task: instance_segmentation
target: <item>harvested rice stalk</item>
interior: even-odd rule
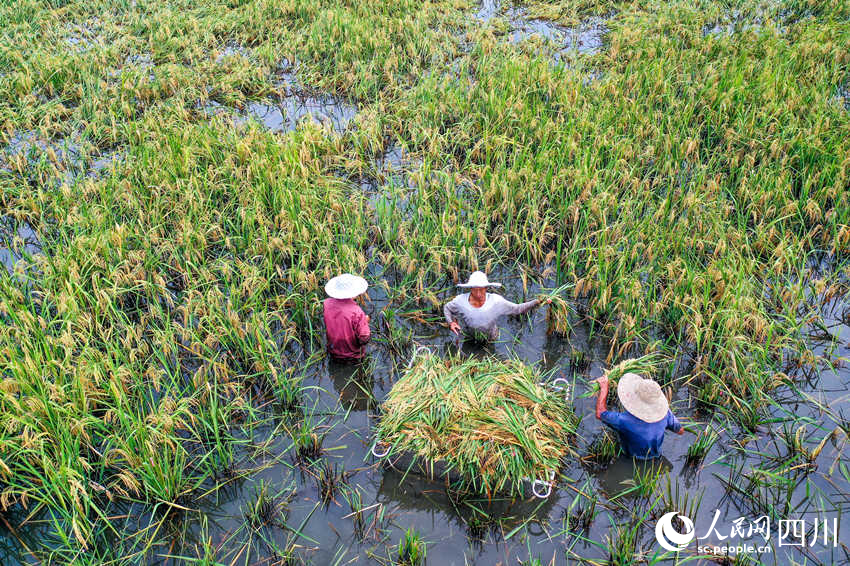
[[[550,473],[559,469],[561,460],[569,451],[568,436],[575,431],[576,418],[561,395],[540,385],[541,377],[537,371],[516,360],[441,358],[430,353],[417,356],[404,376],[395,384],[383,405],[382,418],[378,428],[378,439],[390,446],[388,457],[409,454],[430,463],[441,462],[461,478],[459,487],[490,493],[501,491],[520,492],[523,478],[548,479]]]
[[[636,358],[626,359],[613,367],[605,371],[609,381],[611,392],[615,391],[619,379],[626,373],[635,373],[647,378],[652,377],[661,362],[666,359],[665,356],[659,353],[652,353]],[[583,394],[583,398],[596,395],[599,389],[598,383],[594,381],[592,390]]]

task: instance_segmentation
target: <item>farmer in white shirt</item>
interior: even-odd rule
[[[444,314],[449,327],[455,334],[459,334],[461,330],[461,321],[467,334],[492,340],[498,339],[498,331],[497,320],[504,315],[516,315],[525,313],[542,302],[550,303],[550,299],[536,299],[520,304],[516,304],[507,300],[500,295],[486,292],[488,287],[501,287],[500,283],[489,282],[487,276],[483,272],[475,271],[469,278],[468,282],[457,286],[470,289],[469,293],[458,295],[444,306]]]

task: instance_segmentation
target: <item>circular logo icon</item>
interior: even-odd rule
[[[657,541],[664,548],[670,551],[678,552],[684,549],[695,537],[695,532],[693,523],[688,517],[681,515],[677,515],[677,512],[668,512],[659,519],[655,530]],[[683,533],[678,532],[672,523],[674,516],[678,516],[683,523],[685,532]]]

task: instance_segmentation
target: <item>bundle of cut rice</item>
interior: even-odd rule
[[[612,393],[616,391],[617,383],[622,376],[627,373],[634,373],[640,375],[645,378],[653,378],[660,364],[668,358],[659,353],[652,353],[636,358],[632,358],[624,360],[603,373],[609,378],[609,391]],[[592,389],[580,397],[589,397],[597,394],[599,390],[598,383],[593,383]]]
[[[417,356],[405,374],[393,387],[383,405],[383,413],[378,430],[378,439],[389,445],[388,459],[406,453],[429,463],[441,463],[447,471],[453,472],[456,486],[487,493],[521,491],[524,478],[548,480],[569,450],[568,438],[576,427],[576,418],[567,404],[563,393],[540,385],[541,377],[537,371],[516,360],[441,358],[430,353]]]

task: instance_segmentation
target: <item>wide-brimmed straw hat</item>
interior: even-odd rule
[[[364,278],[351,274],[345,273],[329,280],[325,286],[325,290],[328,296],[337,299],[349,299],[359,296],[367,290],[368,284]]]
[[[489,282],[486,274],[480,271],[475,271],[470,276],[467,282],[458,284],[458,287],[468,288],[473,287],[489,287],[487,286],[502,287],[501,283]]]
[[[617,392],[620,402],[626,410],[636,417],[646,422],[653,423],[665,418],[669,409],[669,403],[659,384],[651,379],[645,379],[635,373],[626,373],[620,379],[617,385]]]

